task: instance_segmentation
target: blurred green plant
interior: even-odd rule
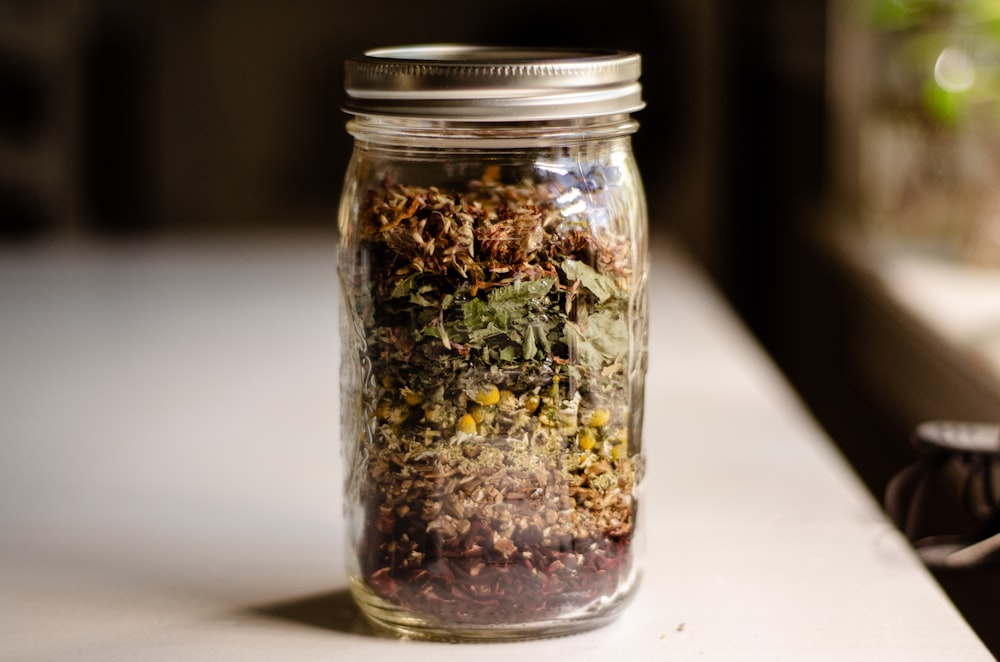
[[[903,104],[917,102],[928,119],[945,126],[954,126],[963,122],[971,113],[985,110],[1000,119],[1000,38],[1000,0],[860,0],[862,19],[869,29],[886,37],[891,46],[888,52],[889,64],[906,72],[898,77],[914,86],[911,90],[895,90]]]

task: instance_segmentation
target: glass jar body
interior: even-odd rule
[[[628,119],[509,126],[389,121],[361,117],[348,125],[356,139],[341,202],[339,269],[342,288],[341,424],[346,474],[348,568],[354,597],[369,620],[400,635],[457,640],[515,639],[568,633],[602,624],[615,617],[637,584],[636,515],[643,464],[641,435],[647,328],[646,206],[628,135],[634,127]]]

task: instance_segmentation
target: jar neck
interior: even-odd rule
[[[637,131],[638,123],[627,113],[555,120],[506,122],[467,121],[396,117],[383,115],[357,115],[347,122],[347,130],[356,140],[385,145],[423,147],[472,148],[525,148],[561,145],[626,136]]]

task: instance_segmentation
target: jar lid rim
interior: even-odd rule
[[[558,119],[633,112],[643,108],[640,83],[641,59],[638,53],[605,49],[571,49],[450,44],[425,44],[372,49],[348,59],[345,65],[345,87],[348,99],[344,109],[349,113],[476,120],[482,121]]]

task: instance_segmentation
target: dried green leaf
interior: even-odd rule
[[[399,282],[392,291],[390,295],[393,298],[401,298],[407,296],[414,288],[419,274],[414,274]]]
[[[591,370],[598,370],[603,360],[602,354],[594,346],[588,338],[584,330],[574,322],[568,321],[565,324],[565,341],[569,349],[569,357],[571,364],[580,364]]]
[[[507,286],[497,288],[489,293],[488,300],[491,306],[497,309],[507,307],[511,308],[521,306],[525,306],[533,302],[540,302],[548,293],[555,283],[555,279],[545,277],[534,280],[519,281]]]
[[[522,347],[522,355],[527,360],[533,359],[537,352],[537,348],[535,334],[533,328],[529,327],[524,335]]]
[[[417,292],[411,293],[409,298],[410,302],[414,303],[421,306],[428,307],[437,307],[437,303],[427,299],[421,293]]]
[[[591,314],[587,321],[586,336],[592,344],[603,356],[608,362],[612,362],[627,354],[629,346],[629,331],[627,321],[624,315],[612,310],[603,310]]]
[[[584,263],[575,260],[567,259],[562,263],[561,268],[569,281],[580,281],[581,285],[595,296],[601,304],[612,298],[622,298],[622,293],[621,289],[613,278],[600,273]]]

